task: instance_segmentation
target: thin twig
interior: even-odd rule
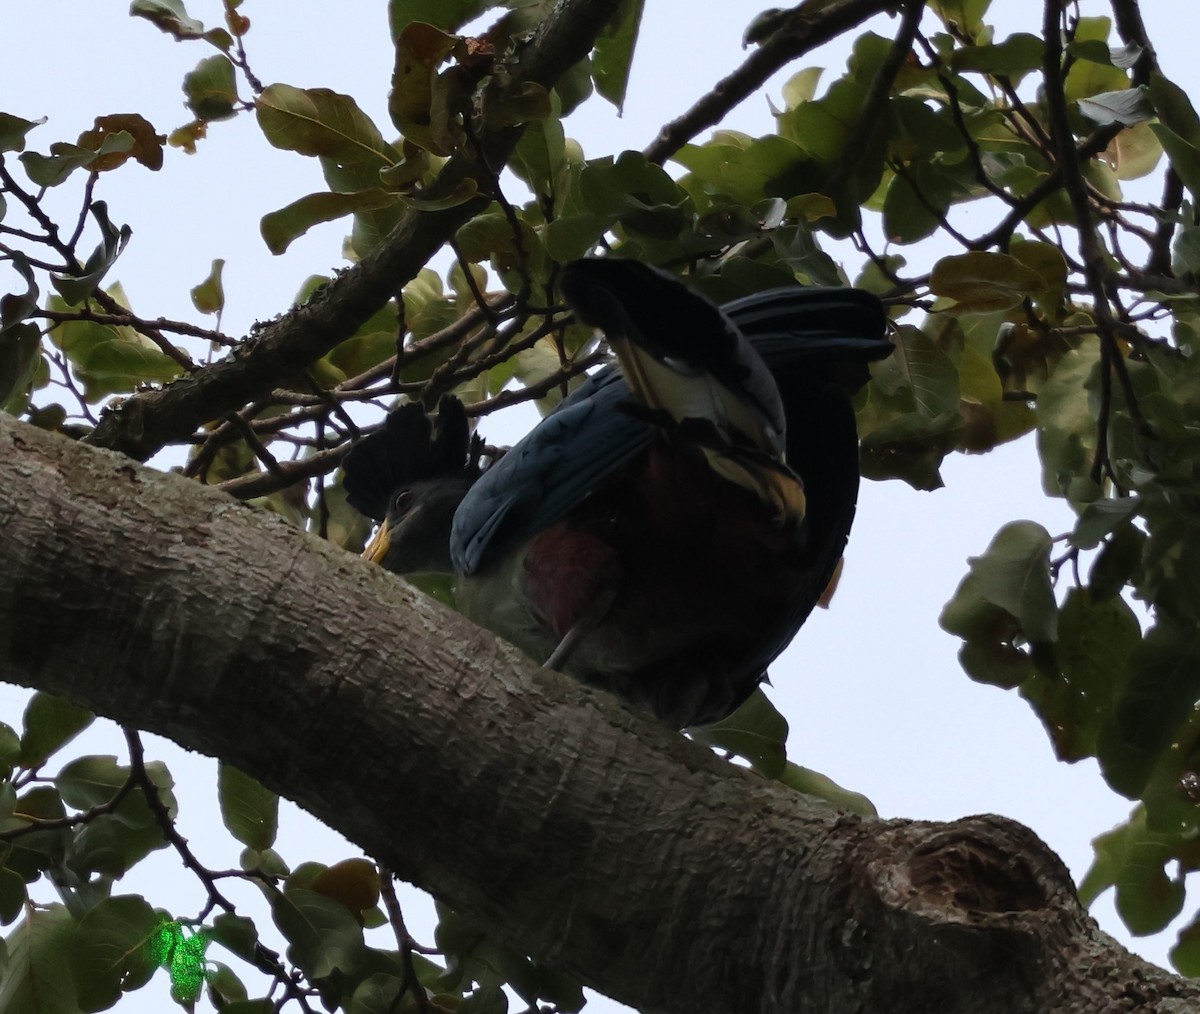
[[[411,994],[419,1012],[427,1012],[429,1008],[428,994],[420,982],[413,959],[414,942],[406,927],[394,886],[394,876],[389,867],[380,864],[378,871],[380,879],[380,893],[397,941],[403,967],[403,976],[399,990],[400,997],[407,991]]]
[[[723,117],[744,100],[758,91],[775,72],[794,59],[835,38],[874,15],[890,11],[894,4],[888,0],[831,0],[813,14],[808,3],[803,3],[778,17],[780,27],[767,38],[738,69],[720,81],[685,113],[662,128],[656,138],[643,150],[647,160],[661,165],[701,131],[719,123]]]

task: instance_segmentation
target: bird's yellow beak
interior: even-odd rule
[[[380,525],[362,553],[363,558],[376,564],[382,565],[390,547],[390,529],[386,518]]]

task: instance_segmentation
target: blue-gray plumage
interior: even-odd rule
[[[876,298],[853,289],[781,289],[750,296],[719,309],[672,276],[629,260],[580,261],[564,269],[563,294],[581,320],[603,328],[621,363],[590,378],[476,481],[465,440],[438,477],[410,474],[402,492],[401,515],[435,500],[436,528],[412,525],[398,555],[375,554],[389,569],[410,571],[415,554],[403,546],[420,538],[434,541],[440,568],[457,572],[457,597],[465,614],[512,641],[533,657],[648,706],[665,721],[681,726],[720,719],[749,695],[816,603],[836,569],[852,519],[858,486],[857,437],[849,396],[867,381],[867,361],[887,355],[886,318]],[[356,449],[346,463],[349,500],[379,520],[379,480],[370,480],[368,457]],[[448,504],[461,497],[447,541]],[[456,416],[445,400],[438,421]]]

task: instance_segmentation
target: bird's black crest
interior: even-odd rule
[[[431,419],[419,403],[406,403],[390,413],[382,428],[358,441],[344,461],[344,485],[348,502],[361,513],[380,522],[386,515],[390,499],[397,489],[412,483],[440,476],[459,475],[478,476],[482,441],[472,436],[464,407],[458,398],[447,395],[440,400],[436,420]]]

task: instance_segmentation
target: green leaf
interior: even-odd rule
[[[0,721],[0,768],[10,768],[16,766],[19,760],[21,748],[20,737],[12,727]],[[4,781],[0,779],[0,786]]]
[[[445,210],[459,206],[476,197],[479,192],[477,182],[472,179],[461,179],[448,191],[434,189],[434,193],[429,195],[419,192],[408,193],[399,195],[400,199],[405,207],[423,211],[432,211]]]
[[[201,121],[219,121],[233,117],[237,112],[238,99],[235,67],[228,57],[218,54],[203,59],[183,79],[183,89],[187,108]]]
[[[167,382],[180,376],[183,368],[173,359],[154,347],[119,338],[97,342],[82,356],[73,360],[80,378],[84,383],[86,398],[95,403],[112,393],[130,392],[145,384]]]
[[[1140,626],[1130,607],[1119,596],[1099,601],[1086,589],[1074,588],[1068,596],[1060,613],[1058,639],[1053,655],[1058,667],[1039,665],[1021,687],[1021,695],[1031,703],[1049,733],[1059,760],[1073,762],[1095,754],[1099,730],[1111,718],[1114,702],[1129,673],[1129,658],[1141,640]]]
[[[571,163],[568,157],[566,139],[561,121],[561,103],[556,92],[551,92],[550,97],[551,108],[549,116],[531,122],[520,138],[510,163],[512,170],[538,194],[553,198],[555,209],[561,211],[569,195],[571,187]]]
[[[999,43],[982,45],[955,47],[946,63],[949,67],[961,73],[972,71],[992,75],[1001,75],[1015,78],[1041,67],[1043,55],[1043,43],[1040,36],[1024,33],[1015,33]]]
[[[974,251],[964,254],[945,257],[935,262],[930,279],[930,288],[933,293],[955,301],[945,309],[951,313],[983,313],[1011,309],[1020,305],[1023,299],[1039,291],[1043,284],[1037,274],[1014,257],[1009,255],[982,251]]]
[[[827,776],[808,768],[789,762],[778,779],[784,784],[802,793],[822,799],[840,809],[866,816],[878,816],[877,811],[873,803],[865,796],[857,792],[842,787]]]
[[[31,697],[24,714],[24,730],[21,740],[20,766],[30,769],[40,767],[52,755],[64,746],[93,722],[94,714],[61,698],[39,691]]]
[[[1192,194],[1194,200],[1200,200],[1200,148],[1190,143],[1162,123],[1150,123],[1150,128],[1166,153],[1171,164],[1184,184]]]
[[[130,239],[133,230],[127,225],[117,227],[109,219],[105,201],[93,201],[89,209],[101,232],[101,241],[80,270],[72,275],[59,275],[50,277],[52,284],[69,306],[76,306],[90,297],[121,254]]]
[[[789,724],[761,690],[756,690],[739,708],[720,722],[688,730],[690,737],[719,751],[729,751],[750,761],[753,767],[767,778],[780,778],[786,765],[786,741]]]
[[[289,872],[288,866],[281,856],[273,849],[259,850],[248,847],[241,852],[239,859],[239,864],[242,869],[248,872],[259,872],[270,877],[286,877]]]
[[[1064,93],[1069,101],[1077,101],[1105,92],[1120,90],[1129,87],[1129,80],[1125,71],[1113,65],[1111,54],[1107,42],[1111,29],[1111,21],[1106,17],[1081,17],[1075,23],[1074,39],[1069,48],[1070,54],[1076,58],[1069,68],[1064,85]]]
[[[883,226],[889,241],[899,244],[910,244],[933,235],[940,229],[951,204],[963,198],[964,192],[960,181],[937,162],[923,160],[915,163],[903,174],[894,176],[887,188],[883,205]]]
[[[139,988],[149,981],[157,967],[149,944],[161,920],[151,906],[140,896],[114,896],[103,900],[85,914],[76,928],[69,955],[80,1006],[84,1011],[101,1011],[113,1006],[123,993]]]
[[[1112,721],[1102,730],[1098,751],[1105,778],[1113,788],[1133,799],[1141,794],[1162,754],[1177,738],[1200,698],[1200,630],[1162,615],[1130,657],[1130,675],[1118,699]]]
[[[29,909],[25,919],[8,938],[8,960],[5,974],[0,977],[0,1010],[8,1014],[82,1014],[75,996],[75,985],[70,966],[70,956],[75,924],[64,905],[52,904],[43,908]]]
[[[404,982],[401,976],[378,972],[367,977],[356,986],[348,1007],[348,1014],[390,1014],[399,1009],[403,1009],[399,1003],[402,993]]]
[[[1096,430],[1095,408],[1091,401],[1099,366],[1099,346],[1094,341],[1068,353],[1059,362],[1039,393],[1036,409],[1038,428],[1038,444],[1043,472],[1043,488],[1049,496],[1066,496],[1078,478],[1088,476],[1095,452]]]
[[[478,983],[480,994],[485,997],[507,985],[531,1005],[538,996],[539,968],[533,961],[482,930],[468,918],[438,903],[437,908],[440,919],[435,932],[435,944],[447,957],[447,973],[441,983],[448,988],[455,988],[464,981]]]
[[[0,924],[8,924],[14,921],[22,912],[28,899],[27,892],[24,880],[15,870],[0,867]],[[0,979],[3,978],[3,970],[0,964]]]
[[[227,966],[218,962],[211,962],[209,971],[206,977],[206,982],[210,991],[220,997],[221,1001],[219,1008],[223,1013],[228,1011],[228,1005],[234,1003],[244,1004],[248,998],[248,993],[244,985],[234,972]]]
[[[118,764],[115,755],[93,755],[74,759],[61,769],[55,781],[64,803],[77,809],[82,810],[108,803],[129,777],[130,771],[128,767]]]
[[[1140,499],[1134,495],[1097,500],[1088,504],[1081,514],[1070,539],[1072,545],[1082,549],[1094,549],[1109,535],[1120,526],[1138,513]]]
[[[33,268],[26,256],[17,250],[8,255],[11,266],[26,282],[26,290],[23,294],[9,293],[0,298],[0,333],[21,324],[38,306],[39,292]]]
[[[152,852],[166,847],[168,843],[159,825],[152,820],[136,824],[123,820],[122,816],[105,814],[93,819],[76,831],[72,840],[69,864],[72,870],[82,877],[98,874],[115,879],[124,875]],[[149,809],[140,791],[134,791],[124,801],[119,811],[134,811],[138,806],[149,815]]]
[[[895,352],[880,364],[873,373],[874,381],[882,392],[891,396],[901,392],[911,399],[915,412],[928,419],[935,419],[957,410],[960,394],[958,373],[948,355],[919,329],[910,325],[901,325],[892,336]]]
[[[455,31],[493,6],[493,0],[388,0],[388,14],[392,38],[397,40],[404,28],[413,22],[423,22],[449,32]]]
[[[619,10],[602,33],[596,38],[592,62],[592,71],[597,93],[612,103],[620,113],[623,109],[630,69],[643,13],[644,0],[622,0]]]
[[[982,19],[990,5],[990,0],[931,0],[930,7],[943,21],[953,33],[960,34],[974,41],[984,32],[985,26]]]
[[[1002,527],[983,555],[969,559],[970,572],[978,578],[980,591],[988,601],[1003,609],[1018,620],[1025,635],[1033,642],[1053,642],[1057,637],[1057,609],[1050,576],[1049,559],[1052,538],[1042,526],[1030,521],[1016,521]]]
[[[1148,91],[1156,113],[1161,123],[1182,141],[1193,148],[1200,149],[1200,117],[1197,113],[1187,92],[1174,83],[1157,72],[1153,72],[1149,78]]]
[[[753,141],[746,139],[746,143],[730,143],[735,140],[730,134],[719,134],[703,145],[685,144],[672,158],[695,174],[704,184],[744,205],[752,205],[766,197],[774,181],[792,169],[805,158],[804,151],[794,142],[778,135],[768,135]],[[608,210],[592,204],[594,210]]]
[[[1093,563],[1088,576],[1088,589],[1097,601],[1104,601],[1121,594],[1129,583],[1141,584],[1142,561],[1147,538],[1134,524],[1124,523],[1116,528]]]
[[[464,999],[457,1009],[459,1014],[507,1014],[508,1008],[508,999],[504,992],[498,987],[479,988]]]
[[[1116,882],[1116,910],[1125,924],[1134,935],[1148,935],[1163,930],[1182,910],[1185,894],[1183,878],[1171,879],[1164,868],[1171,857],[1171,836],[1151,831],[1141,822],[1134,821],[1124,844],[1123,860]]]
[[[1038,287],[1032,294],[1034,299],[1043,309],[1051,320],[1060,320],[1066,293],[1069,269],[1061,248],[1052,244],[1033,240],[1022,240],[1011,243],[1009,254],[1036,275],[1038,280]]]
[[[364,949],[361,926],[345,906],[314,891],[297,888],[285,892],[271,892],[270,905],[276,926],[289,942],[288,955],[306,974],[315,979],[325,979],[338,970],[351,974],[363,959]]]
[[[1179,932],[1176,943],[1169,952],[1170,962],[1181,975],[1191,978],[1200,978],[1200,918],[1195,918],[1189,925]]]
[[[36,120],[30,120],[8,113],[0,112],[0,152],[14,151],[19,152],[23,151],[25,146],[25,135],[34,128],[46,122],[46,116]]]
[[[374,124],[350,97],[323,88],[300,89],[284,84],[274,84],[267,87],[256,99],[257,118],[264,135],[273,146],[311,156],[319,156],[334,160],[344,167],[365,169],[374,174],[373,184],[377,184],[379,170],[402,160],[400,153],[384,140]]]
[[[16,872],[28,883],[33,883],[45,870],[61,865],[67,832],[61,829],[45,829],[22,835],[11,843],[5,862],[6,867]],[[6,830],[27,829],[38,821],[57,821],[65,817],[65,809],[56,789],[50,786],[36,786],[22,793],[14,802],[11,814],[0,820],[0,829]]]
[[[133,139],[127,135],[114,135],[106,140],[99,151],[58,141],[50,146],[50,156],[34,152],[23,152],[19,158],[30,180],[42,187],[54,187],[62,183],[77,169],[90,166],[102,156],[120,149],[123,144],[126,150],[133,147]]]
[[[267,214],[262,218],[260,228],[264,240],[273,254],[282,254],[294,240],[305,234],[314,225],[334,220],[359,211],[379,209],[398,205],[399,197],[382,189],[376,188],[352,193],[319,192],[307,195],[276,211]]]
[[[144,18],[178,41],[193,39],[203,39],[226,51],[232,44],[232,40],[228,32],[222,29],[205,30],[203,23],[189,16],[186,11],[183,0],[133,0],[130,6],[131,16]]]
[[[824,69],[819,67],[810,67],[797,72],[784,83],[782,90],[782,96],[786,109],[793,109],[802,103],[813,100]]]
[[[251,919],[225,912],[216,916],[208,933],[212,941],[221,945],[234,954],[248,961],[254,961],[256,957],[256,947],[258,940],[257,928]]]
[[[0,410],[16,416],[21,414],[27,407],[41,360],[41,334],[38,327],[31,323],[22,323],[0,330]]]
[[[199,312],[207,314],[220,314],[224,308],[225,300],[222,278],[222,274],[225,261],[219,258],[212,260],[209,274],[205,280],[190,290],[190,294],[193,305]]]
[[[870,478],[900,478],[919,490],[939,489],[943,484],[939,470],[940,463],[949,451],[960,445],[963,433],[963,419],[959,412],[948,412],[929,419],[914,410],[888,414],[863,436],[861,463],[862,476]]]
[[[1100,93],[1079,101],[1078,105],[1081,113],[1100,125],[1119,123],[1125,126],[1132,126],[1150,121],[1156,114],[1146,87],[1138,87],[1109,92]]]
[[[269,848],[274,842],[278,827],[278,795],[229,764],[221,762],[218,768],[218,795],[222,818],[226,827],[237,840],[250,847],[261,851]]]
[[[164,848],[167,843],[155,813],[150,807],[143,790],[139,787],[125,795],[114,811],[94,818],[73,831],[69,861],[70,868],[84,878],[94,873],[115,878],[123,875],[153,851]],[[109,803],[128,776],[128,768],[117,764],[112,757],[87,757],[71,762],[61,771],[56,781],[68,803],[77,809]],[[170,816],[177,811],[170,773],[161,762],[146,763],[147,775],[156,788],[159,800]]]

